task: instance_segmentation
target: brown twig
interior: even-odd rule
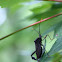
[[[62,0],[48,0],[51,1],[58,2],[62,2]]]
[[[57,16],[61,15],[62,13],[57,14],[55,15],[44,19],[34,23],[28,26],[18,30],[5,36],[1,38],[0,39],[1,40],[2,40],[18,32],[27,28],[37,24],[47,20]]]

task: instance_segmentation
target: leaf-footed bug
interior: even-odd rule
[[[43,40],[42,41],[42,37],[40,33],[40,23],[39,26],[39,32],[38,32],[34,29],[39,35],[39,37],[33,42],[35,42],[35,46],[36,50],[31,54],[31,58],[35,60],[39,61],[39,60],[43,55],[45,52],[46,40],[46,38],[47,36],[52,40],[49,35],[47,35],[45,36]],[[45,38],[45,44],[43,46],[42,42]],[[33,54],[36,53],[37,58],[33,57]]]

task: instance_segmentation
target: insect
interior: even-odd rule
[[[46,35],[42,41],[42,36],[40,33],[40,23],[39,25],[39,32],[38,32],[35,30],[39,35],[39,37],[33,42],[35,42],[35,46],[36,50],[31,54],[31,58],[35,60],[39,61],[41,57],[42,57],[45,52],[46,40],[45,41],[45,45],[41,44],[43,43],[41,42],[48,36],[50,35]],[[37,58],[36,58],[32,56],[36,53]],[[49,36],[49,38],[50,38],[50,37]]]

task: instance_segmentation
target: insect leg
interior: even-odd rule
[[[42,56],[43,54],[44,53],[45,53],[46,42],[46,38],[45,41],[44,45],[42,44],[43,47],[42,52]]]
[[[52,38],[48,35],[47,35],[50,39],[51,40],[52,40],[55,38],[51,39]]]
[[[42,56],[45,51],[45,46],[43,44],[42,47],[43,45],[42,54]]]
[[[37,51],[35,51],[31,54],[31,58],[33,58],[31,59],[38,60],[34,58],[36,57],[33,57],[33,54]]]
[[[46,39],[45,37],[45,42],[44,47],[46,47]],[[49,58],[49,55],[46,50],[45,48],[45,50],[47,55]]]
[[[42,41],[48,36],[46,35]]]
[[[50,39],[51,40],[53,40],[55,38],[51,39],[52,38],[48,35],[46,35],[43,40],[48,36]]]

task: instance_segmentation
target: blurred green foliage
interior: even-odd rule
[[[40,20],[42,19],[40,18],[44,19],[48,17],[52,16],[61,12],[62,12],[62,3],[58,2],[44,1],[40,2],[42,1],[39,1],[27,2],[28,0],[23,1],[25,0],[20,1],[22,0],[1,0],[0,3],[1,7],[6,8],[7,15],[7,19],[6,20],[0,27],[0,38],[5,36],[6,35],[7,35],[17,30],[27,26]],[[32,27],[30,27],[11,36],[5,39],[1,40],[0,41],[0,62],[34,62],[36,61],[32,60],[30,56],[31,54],[35,49],[34,41],[38,36],[38,34],[33,30],[31,29],[33,28],[37,30],[38,31],[39,31],[38,27],[39,28],[38,24]],[[59,52],[60,54],[61,52],[60,57],[62,54],[62,41],[61,43],[62,39],[62,15],[58,16],[44,22],[40,23],[41,27],[40,25],[41,28],[40,29],[41,34],[44,36],[47,34],[49,34],[52,39],[54,36],[54,40],[52,42],[47,36],[46,41],[47,41],[46,45],[46,49],[50,57],[46,56],[48,55],[46,54],[41,58],[40,62],[53,62],[53,59],[52,59],[54,56],[54,54]]]
[[[57,54],[54,54],[53,61],[51,62],[62,62],[61,59],[62,61],[62,55],[59,54],[59,53],[55,53]]]
[[[1,7],[8,7],[8,8],[18,4],[23,2],[27,2],[32,1],[34,0],[0,0],[0,3]]]

